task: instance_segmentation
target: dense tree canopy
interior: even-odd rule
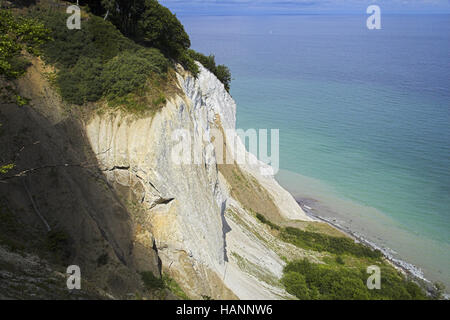
[[[155,0],[145,0],[144,10],[140,16],[138,22],[137,34],[138,38],[146,43],[150,46],[158,48],[169,56],[171,57],[178,58],[183,52],[189,48],[191,44],[189,37],[185,31],[182,24],[170,10],[160,4]]]
[[[121,30],[124,35],[132,37],[136,35],[137,31],[137,26],[138,22],[141,18],[141,15],[144,10],[145,0],[102,0],[101,3],[106,11],[109,13],[108,18]]]

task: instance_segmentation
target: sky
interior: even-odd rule
[[[380,5],[382,13],[402,14],[427,13],[443,13],[450,14],[450,0],[159,0],[159,2],[167,7],[172,11],[179,15],[189,15],[193,14],[210,15],[233,15],[288,14],[338,14],[349,13],[356,14],[361,13],[365,14],[367,7],[372,4]]]

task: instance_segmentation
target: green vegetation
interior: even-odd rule
[[[341,237],[335,237],[318,233],[308,231],[304,231],[291,227],[287,227],[282,230],[280,235],[281,239],[302,248],[323,252],[328,252],[336,254],[350,254],[358,257],[381,258],[383,254],[377,250],[373,250],[367,246],[359,243],[355,243],[352,239]]]
[[[24,50],[33,55],[39,55],[38,46],[49,40],[48,35],[48,31],[43,24],[39,23],[35,20],[19,16],[15,16],[8,10],[3,10],[0,10],[0,75],[4,75],[8,78],[16,78],[22,75],[26,70],[29,63],[26,59],[22,57],[22,51]]]
[[[230,89],[231,77],[231,73],[228,67],[224,65],[220,65],[216,66],[215,57],[216,56],[212,55],[206,56],[191,49],[188,49],[188,58],[184,57],[186,63],[188,63],[188,69],[192,71],[196,75],[196,70],[190,64],[189,57],[194,60],[199,62],[206,68],[214,74],[224,85],[227,91],[231,90]]]
[[[62,12],[41,9],[31,11],[30,15],[42,21],[50,29],[53,40],[42,46],[45,60],[58,68],[56,83],[64,100],[70,103],[81,105],[87,102],[94,102],[104,98],[114,106],[122,105],[129,109],[136,110],[134,100],[127,95],[132,93],[144,99],[146,92],[138,91],[147,84],[150,77],[165,77],[170,63],[158,49],[142,47],[131,40],[123,36],[115,26],[99,17],[90,15],[82,20],[83,29],[79,30],[69,30],[65,24],[66,15]],[[152,103],[146,103],[151,107]]]
[[[4,9],[0,11],[0,29],[3,34],[0,38],[0,73],[15,79],[24,73],[29,62],[21,56],[24,49],[34,54],[42,53],[43,59],[57,68],[56,75],[52,79],[65,101],[72,104],[80,105],[101,100],[113,107],[122,107],[134,111],[144,111],[148,109],[157,109],[166,103],[168,94],[166,90],[175,79],[167,76],[175,62],[179,62],[194,74],[198,75],[198,68],[193,59],[197,59],[217,76],[229,91],[231,75],[227,67],[222,65],[216,67],[213,55],[208,57],[190,50],[190,40],[183,26],[173,13],[155,0],[137,0],[133,1],[113,0],[81,1],[80,5],[86,5],[82,11],[81,30],[69,30],[66,26],[67,15],[65,10],[53,8],[47,4],[30,5],[17,16]],[[16,100],[18,105],[27,104],[27,100],[19,96]]]
[[[94,13],[103,15],[108,11],[108,17],[118,28],[125,35],[148,47],[152,47],[160,49],[165,55],[171,58],[176,59],[186,50],[190,47],[190,40],[181,23],[169,9],[163,6],[156,0],[136,0],[132,1],[120,0],[103,0],[100,7],[94,5]],[[87,1],[88,5],[93,6],[92,1]]]
[[[434,292],[435,299],[443,299],[445,291],[445,285],[443,283],[439,282],[435,282],[434,284],[435,290],[435,294]]]
[[[159,4],[157,0],[145,0],[143,3],[143,11],[138,15],[137,22],[137,38],[148,46],[158,48],[170,58],[178,59],[184,51],[188,49],[191,45],[189,37],[180,21],[171,13],[169,9]]]
[[[164,274],[161,278],[156,277],[152,272],[148,271],[140,273],[146,289],[152,292],[159,292],[159,296],[163,298],[166,297],[162,294],[164,290],[168,290],[181,299],[185,300],[189,300],[189,298],[181,288],[175,280]]]
[[[311,263],[305,259],[289,263],[284,269],[284,273],[282,281],[287,291],[300,299],[343,300],[392,299],[404,300],[413,299],[418,300],[427,298],[419,286],[412,282],[407,280],[391,267],[386,265],[381,265],[381,290],[369,290],[366,285],[366,281],[369,276],[364,268],[347,268],[342,266],[336,267],[331,265]]]
[[[160,74],[167,72],[168,62],[160,52],[156,49],[150,48],[152,49],[144,49],[134,52],[125,52],[110,60],[106,65],[103,74],[100,76],[104,83],[104,90],[108,97],[111,98],[120,97],[132,92],[136,89],[143,87],[149,74],[153,73]]]
[[[5,174],[14,168],[16,166],[13,164],[8,164],[6,165],[0,165],[0,174]]]
[[[141,276],[144,283],[144,286],[149,290],[161,290],[165,288],[165,285],[163,279],[161,278],[156,277],[152,272],[148,271],[141,273]]]
[[[328,252],[339,255],[344,254],[349,254],[358,257],[365,257],[377,259],[382,258],[382,253],[378,250],[373,250],[369,247],[359,243],[354,242],[352,239],[345,237],[338,237],[316,232],[300,230],[301,229],[290,227],[282,228],[264,217],[262,214],[256,213],[256,218],[261,222],[267,225],[272,229],[280,231],[279,236],[283,241],[293,244],[300,248],[322,252]],[[343,262],[342,257],[337,257],[337,262],[342,264]]]
[[[137,50],[139,46],[129,39],[123,36],[115,26],[99,17],[92,15],[83,15],[81,23],[82,27],[80,30],[69,30],[66,26],[66,20],[68,16],[64,10],[58,10],[37,7],[30,9],[29,15],[34,18],[42,22],[51,32],[52,41],[47,42],[41,47],[46,61],[53,64],[60,69],[69,69],[75,66],[81,57],[92,59],[99,59],[104,63],[116,56],[122,51],[133,49]]]
[[[258,213],[256,213],[256,218],[261,222],[268,225],[271,229],[280,230],[280,227],[277,225],[268,220],[262,215]]]
[[[335,260],[336,260],[336,263],[343,265],[345,264],[345,262],[341,256],[337,256]]]
[[[228,91],[230,88],[231,74],[228,68],[223,65],[216,66],[214,60],[214,55],[208,57],[189,49],[191,42],[183,26],[174,14],[156,0],[137,0],[133,1],[119,0],[102,0],[100,6],[98,2],[87,0],[80,3],[87,4],[94,14],[105,16],[108,14],[108,18],[126,36],[147,47],[152,47],[157,48],[169,58],[181,63],[187,70],[191,71],[194,75],[198,75],[198,67],[193,60],[198,61],[217,76],[219,80],[223,82]]]
[[[103,65],[98,59],[90,59],[85,57],[81,57],[73,68],[69,72],[65,70],[58,72],[57,83],[59,86],[62,97],[68,102],[80,105],[86,102],[97,101],[102,97],[103,93],[102,79]]]
[[[190,300],[189,296],[184,292],[175,280],[164,274],[162,278],[164,282],[166,288],[178,297],[183,300]]]
[[[279,231],[275,234],[282,240],[295,245],[303,249],[317,251],[324,253],[321,263],[313,263],[306,259],[290,261],[284,257],[281,258],[288,264],[284,268],[281,282],[287,292],[302,300],[319,299],[357,300],[362,299],[427,299],[425,292],[415,283],[409,280],[398,271],[394,267],[382,260],[382,253],[374,250],[360,243],[356,243],[350,238],[334,236],[316,232],[302,230],[291,227],[283,228],[274,224],[262,215],[256,212],[256,218],[263,223]],[[368,290],[366,282],[370,275],[366,272],[367,266],[376,265],[380,267],[381,275],[381,290]],[[238,264],[244,260],[239,257]],[[437,289],[436,299],[439,295],[439,289]]]

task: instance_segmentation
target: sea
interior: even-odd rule
[[[202,16],[186,15],[178,16],[190,36],[193,48],[203,53],[215,55],[217,63],[227,65],[232,73],[231,93],[237,104],[237,129],[279,129],[280,170],[276,178],[311,213],[320,216],[376,245],[396,259],[417,268],[417,272],[430,281],[441,281],[450,290],[450,15],[383,15],[381,30],[369,30],[366,25],[367,15],[308,15]]]

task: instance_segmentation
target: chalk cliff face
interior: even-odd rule
[[[17,240],[29,235],[30,252],[36,252],[32,239],[41,239],[39,257],[52,258],[46,250],[49,235],[42,222],[48,223],[55,231],[63,231],[69,241],[57,242],[64,259],[55,264],[54,270],[73,264],[80,266],[92,290],[84,295],[125,298],[145,292],[139,273],[145,271],[169,274],[191,298],[210,297],[216,299],[276,299],[291,298],[279,282],[284,264],[283,260],[308,256],[309,260],[320,259],[320,254],[308,252],[281,241],[270,228],[255,217],[259,212],[275,223],[283,224],[292,220],[310,220],[291,196],[270,176],[265,176],[267,167],[248,153],[235,131],[236,104],[217,78],[199,64],[200,73],[196,79],[181,67],[177,67],[177,89],[166,105],[154,114],[138,115],[107,108],[89,115],[83,114],[90,106],[83,106],[79,109],[64,104],[44,75],[49,67],[36,58],[27,73],[17,84],[19,92],[30,99],[30,106],[19,107],[12,105],[3,106],[0,115],[4,130],[0,142],[6,157],[14,157],[16,144],[26,146],[16,164],[19,170],[44,166],[23,180],[13,179],[7,184],[0,184],[0,191],[8,203],[0,202],[1,214],[7,212],[16,216],[24,235],[10,235]],[[10,297],[23,295],[5,282]],[[0,263],[11,260],[9,255],[0,252]],[[223,156],[234,146],[236,151],[224,162]],[[180,163],[175,156],[181,154],[192,160]],[[179,149],[181,141],[190,141],[187,149]],[[18,270],[10,279],[21,278]],[[42,220],[37,216],[36,207],[40,212]],[[247,158],[244,164],[236,160]],[[55,282],[52,274],[47,280]],[[30,195],[23,191],[26,185]],[[105,289],[103,293],[94,288]]]
[[[270,176],[263,176],[260,169],[262,164],[255,161],[256,165],[238,164],[222,165],[218,156],[220,148],[227,147],[228,142],[236,138],[235,130],[236,116],[236,104],[217,78],[200,65],[200,73],[197,80],[179,67],[177,74],[180,89],[185,94],[179,94],[171,98],[165,107],[153,116],[139,117],[116,111],[93,116],[85,125],[86,135],[109,182],[128,199],[128,207],[140,212],[140,220],[135,240],[142,248],[156,249],[164,272],[169,274],[193,297],[209,296],[216,299],[237,298],[245,299],[256,298],[264,299],[283,298],[289,296],[278,284],[284,263],[280,257],[295,254],[302,255],[297,249],[279,241],[254,217],[255,209],[251,202],[245,203],[239,198],[240,190],[235,181],[230,182],[234,174],[238,174],[250,190],[254,188],[256,208],[263,201],[274,208],[274,213],[283,219],[309,220],[291,196]],[[175,162],[173,156],[179,142],[180,130],[191,139],[193,148],[191,152],[192,159],[196,159],[195,164]],[[214,132],[227,130],[228,135],[224,141],[215,140]],[[242,143],[236,139],[238,153],[245,153],[249,158]]]

